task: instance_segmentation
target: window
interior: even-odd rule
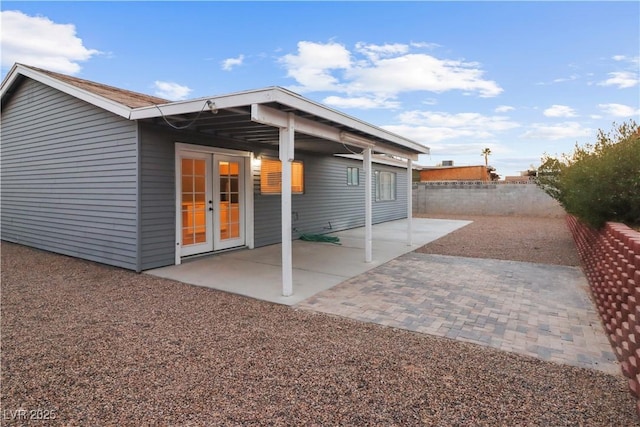
[[[347,185],[350,186],[358,186],[359,184],[359,169],[356,167],[347,167]]]
[[[260,180],[261,194],[281,194],[282,170],[282,166],[279,160],[261,158],[261,173]],[[292,161],[292,179],[291,192],[294,194],[304,194],[304,172],[303,163],[299,161]]]
[[[396,200],[396,174],[391,172],[383,171],[375,171],[375,201],[381,201]]]

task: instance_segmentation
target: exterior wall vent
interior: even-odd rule
[[[442,162],[442,166],[453,166],[454,164],[453,160],[443,160]]]

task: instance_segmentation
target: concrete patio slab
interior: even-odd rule
[[[412,246],[407,245],[407,220],[399,220],[373,225],[372,263],[364,262],[364,241],[365,231],[363,227],[327,234],[339,238],[341,245],[319,242],[309,242],[297,240],[293,241],[293,296],[282,297],[281,264],[281,245],[277,244],[250,250],[246,249],[215,254],[186,260],[180,265],[149,270],[145,273],[194,285],[203,286],[282,304],[293,305],[317,293],[330,288],[350,278],[374,268],[443,236],[471,222],[469,221],[413,218]]]

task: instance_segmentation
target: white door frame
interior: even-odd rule
[[[213,205],[214,210],[213,215],[213,246],[215,250],[222,250],[245,245],[245,210],[246,201],[244,195],[247,187],[243,185],[246,178],[244,173],[245,165],[240,156],[232,156],[215,153],[213,155]],[[220,180],[219,161],[239,162],[239,180],[238,184],[239,195],[243,196],[239,202],[239,218],[241,218],[239,229],[239,236],[234,239],[230,239],[221,240],[221,231],[222,225],[220,219],[220,198],[222,194],[222,190],[220,187]]]
[[[181,161],[183,157],[197,159],[205,162],[205,199],[204,204],[205,214],[205,241],[197,244],[192,244],[188,246],[178,245],[178,251],[181,257],[212,251],[214,247],[213,243],[212,220],[213,222],[212,201],[213,197],[212,160],[211,154],[182,150],[177,157],[176,172],[177,183],[181,185],[182,173],[182,163]],[[176,233],[180,236],[178,241],[180,242],[183,236],[182,231],[183,224],[182,209],[182,187],[178,184],[176,201],[177,228]]]
[[[185,153],[202,153],[212,155],[217,154],[244,158],[244,199],[245,205],[244,216],[245,224],[244,228],[245,232],[245,246],[251,249],[254,247],[254,205],[252,156],[251,152],[235,150],[176,142],[175,145],[175,172],[174,176],[175,184],[175,205],[176,209],[175,234],[176,238],[175,265],[181,264],[181,242],[182,238],[181,209],[181,166],[180,157]]]

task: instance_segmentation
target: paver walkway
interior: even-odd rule
[[[365,321],[474,343],[531,356],[544,360],[600,370],[612,374],[620,375],[620,369],[593,305],[589,298],[586,278],[579,268],[543,264],[425,254],[411,252],[296,304],[297,308],[319,311]]]

